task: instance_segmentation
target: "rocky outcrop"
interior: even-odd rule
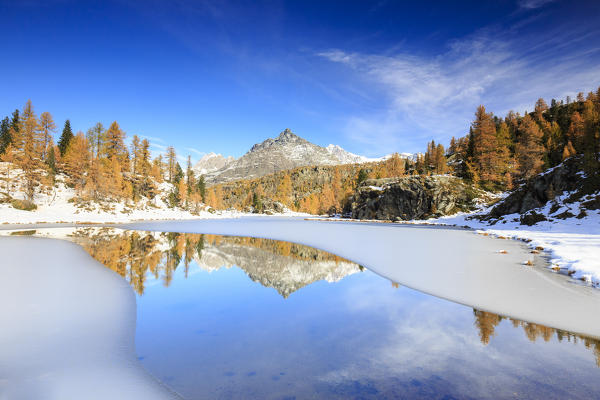
[[[461,211],[472,210],[475,206],[476,199],[482,196],[483,192],[466,183],[460,178],[448,176],[410,176],[398,178],[374,179],[366,180],[356,191],[347,204],[345,212],[350,214],[354,219],[402,220],[425,219],[432,217],[452,214]]]
[[[584,178],[581,171],[580,160],[576,158],[571,158],[561,164],[534,177],[527,182],[523,184],[495,206],[487,216],[491,218],[498,218],[505,215],[517,213],[524,214],[531,210],[544,206],[549,201],[553,200],[566,191],[570,192],[575,191],[581,188],[583,184]]]

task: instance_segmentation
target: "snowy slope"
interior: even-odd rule
[[[235,159],[231,156],[225,157],[223,155],[212,152],[203,156],[193,167],[194,172],[198,175],[204,175],[216,171],[220,169],[225,168],[232,163]]]

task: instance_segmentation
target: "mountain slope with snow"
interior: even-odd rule
[[[226,167],[236,160],[232,156],[224,157],[223,155],[210,152],[202,157],[193,167],[194,172],[198,175],[204,175],[218,170]]]
[[[336,145],[331,144],[326,147],[316,145],[296,135],[290,129],[286,129],[277,137],[268,139],[255,145],[245,154],[237,160],[225,159],[219,155],[213,155],[210,160],[218,160],[224,164],[222,168],[210,170],[203,165],[209,162],[207,154],[207,161],[195,167],[199,172],[201,167],[205,169],[206,178],[209,183],[220,183],[242,179],[256,178],[279,171],[305,166],[338,165],[381,161],[389,157],[375,158],[369,158],[351,153]],[[410,158],[413,154],[403,153],[403,157]]]

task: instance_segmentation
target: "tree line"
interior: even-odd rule
[[[600,88],[595,92],[579,93],[573,102],[568,96],[565,102],[552,99],[549,107],[542,97],[535,104],[533,112],[525,112],[523,116],[510,110],[504,118],[500,118],[486,111],[485,106],[479,106],[467,135],[458,139],[452,138],[445,157],[453,173],[477,184],[486,189],[495,190],[511,189],[514,182],[528,179],[546,169],[559,165],[564,159],[579,155],[581,168],[586,174],[592,184],[597,186],[600,169],[599,155],[600,149]],[[437,168],[430,163],[425,167],[431,171]]]
[[[579,93],[575,100],[551,100],[550,106],[541,98],[535,103],[534,110],[521,115],[511,110],[503,119],[487,111],[483,105],[478,107],[468,132],[464,137],[452,138],[447,148],[433,140],[427,144],[425,152],[418,154],[412,159],[403,158],[396,154],[381,162],[327,167],[302,167],[255,179],[216,185],[209,189],[209,203],[215,207],[233,207],[238,209],[263,208],[268,201],[276,200],[293,210],[315,214],[339,212],[354,190],[368,179],[372,179],[413,175],[450,174],[458,176],[484,189],[494,191],[513,189],[514,183],[528,179],[548,168],[556,166],[569,157],[577,157],[581,170],[587,174],[587,183],[591,190],[600,189],[600,88],[595,92]]]
[[[150,142],[134,134],[128,146],[125,133],[115,120],[106,129],[100,121],[84,133],[80,131],[74,134],[69,119],[65,121],[60,137],[55,144],[54,138],[57,128],[50,112],[43,112],[37,118],[31,101],[27,101],[22,110],[17,110],[0,121],[0,160],[5,162],[6,194],[11,195],[12,181],[11,168],[17,169],[27,199],[33,201],[37,193],[54,188],[56,175],[62,172],[66,177],[66,184],[74,189],[79,199],[99,201],[138,201],[142,198],[153,199],[160,194],[163,181],[171,184],[165,199],[171,207],[177,206],[196,211],[204,201],[205,185],[203,176],[195,177],[189,155],[186,172],[181,169],[174,147],[168,147],[165,156],[161,155],[151,160]]]
[[[383,161],[361,164],[297,168],[254,179],[207,186],[203,176],[195,177],[189,155],[185,172],[181,167],[174,148],[169,146],[165,154],[150,160],[149,141],[134,135],[129,145],[125,144],[126,136],[115,120],[106,130],[100,122],[84,132],[73,133],[68,119],[57,144],[52,140],[57,127],[47,111],[37,117],[29,100],[25,107],[0,121],[0,160],[5,161],[6,191],[10,195],[11,168],[18,167],[27,198],[33,200],[36,192],[53,187],[56,173],[65,173],[67,183],[81,198],[101,201],[153,199],[161,194],[168,205],[198,211],[204,202],[216,209],[231,208],[261,212],[278,202],[293,210],[317,214],[340,211],[351,194],[368,179],[399,177],[407,175],[454,174],[487,190],[510,190],[516,182],[526,180],[546,169],[557,165],[567,158],[576,157],[594,190],[600,186],[600,88],[595,92],[579,93],[575,99],[551,100],[550,106],[541,98],[536,102],[532,112],[519,113],[511,111],[502,119],[479,105],[467,134],[459,138],[452,138],[447,148],[434,141],[428,143],[424,153],[410,160],[395,154]]]

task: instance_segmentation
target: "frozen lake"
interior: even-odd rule
[[[136,293],[135,353],[140,364],[153,375],[185,398],[515,398],[588,398],[600,395],[600,347],[597,314],[600,303],[600,292],[544,269],[542,258],[533,255],[519,242],[487,238],[468,231],[374,224],[345,224],[263,218],[242,220],[139,223],[126,226],[131,230],[104,228],[57,228],[30,230],[27,235],[64,238],[79,244],[98,261],[126,279]],[[521,265],[528,258],[538,265],[531,267]]]

